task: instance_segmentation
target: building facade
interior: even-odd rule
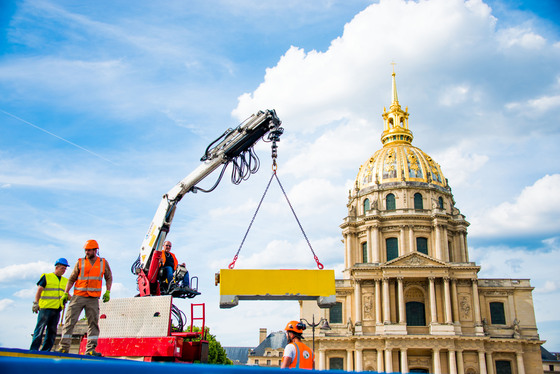
[[[523,374],[543,373],[539,340],[532,298],[532,288],[528,279],[478,279],[480,267],[468,260],[467,229],[469,224],[456,206],[451,189],[439,165],[428,155],[412,144],[413,136],[409,126],[408,108],[403,110],[398,100],[394,71],[392,77],[392,102],[389,110],[383,109],[384,130],[381,136],[382,147],[361,166],[354,185],[348,196],[348,214],[341,225],[344,245],[345,268],[342,279],[336,280],[337,305],[329,309],[319,309],[314,302],[301,301],[301,317],[308,320],[326,318],[332,330],[315,332],[316,368],[388,372],[427,372],[437,374]],[[311,340],[311,331],[307,328],[305,337]]]
[[[284,348],[287,344],[286,335],[284,331],[273,332],[267,335],[267,328],[261,328],[259,332],[259,345],[250,351],[249,350],[247,365],[270,367],[280,367],[282,361]]]

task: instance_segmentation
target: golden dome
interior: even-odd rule
[[[408,108],[403,112],[398,101],[396,86],[395,75],[393,71],[392,103],[388,112],[385,108],[382,116],[384,120],[384,130],[380,138],[384,148],[377,151],[365,164],[361,166],[356,181],[356,188],[362,189],[371,186],[394,182],[413,182],[431,184],[446,188],[447,182],[439,166],[430,156],[411,144],[413,136],[408,127]]]

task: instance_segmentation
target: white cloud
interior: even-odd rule
[[[37,291],[37,287],[32,287],[34,288],[29,288],[20,290],[14,293],[14,296],[19,298],[26,299],[31,299],[35,296]]]
[[[245,253],[241,253],[239,259],[236,263],[236,268],[249,269],[315,269],[317,266],[310,248],[300,232],[294,232],[294,238],[303,238],[294,242],[287,240],[270,240],[263,250],[255,250],[247,249]],[[312,247],[320,262],[327,268],[331,268],[339,264],[342,259],[342,245],[340,241],[340,237],[326,237],[316,240],[310,240]],[[219,268],[223,266],[223,259],[211,261],[210,267],[215,268]]]
[[[281,165],[280,172],[291,174],[297,177],[309,177],[334,179],[345,174],[348,168],[355,170],[356,176],[360,164],[374,153],[380,144],[379,135],[382,128],[380,124],[376,126],[368,121],[353,118],[350,120],[335,124],[332,128],[322,132],[315,137],[308,138],[304,141],[290,138],[283,145],[279,152],[286,152],[291,156],[286,163]]]
[[[470,259],[482,267],[478,277],[483,278],[530,279],[532,286],[536,288],[533,293],[537,322],[558,320],[557,310],[560,306],[560,290],[558,286],[560,282],[560,276],[557,269],[557,260],[560,256],[559,237],[542,241],[542,247],[538,249],[529,249],[525,247],[510,247],[506,245],[469,248]],[[546,336],[544,331],[540,333]]]
[[[536,293],[550,293],[555,292],[558,288],[557,281],[547,280],[541,288],[535,290]]]
[[[470,99],[477,99],[471,87],[467,84],[459,84],[458,85],[454,85],[441,89],[442,93],[439,102],[442,106],[454,107],[465,102]]]
[[[21,280],[34,279],[41,275],[43,273],[49,272],[53,270],[53,264],[48,263],[43,261],[37,261],[37,262],[22,264],[11,265],[1,268],[0,269],[0,283],[9,283],[16,282]]]
[[[554,96],[542,96],[538,98],[528,100],[520,102],[511,102],[506,104],[505,107],[506,109],[514,111],[523,115],[526,117],[531,117],[537,114],[542,114],[560,107],[560,95],[556,95]]]
[[[4,311],[5,310],[9,307],[14,304],[14,301],[10,299],[0,299],[0,311]]]
[[[317,178],[309,178],[293,187],[288,193],[289,199],[295,210],[297,206],[296,214],[300,215],[298,212],[303,213],[302,215],[313,216],[329,212],[332,201],[340,201],[344,190],[338,186],[333,186],[331,182],[327,179]]]
[[[433,155],[443,169],[444,175],[449,181],[450,185],[454,187],[459,187],[468,183],[472,183],[472,175],[482,168],[487,162],[490,157],[472,152],[472,144],[468,144],[467,142],[462,142],[444,150],[443,152],[435,153]]]
[[[514,236],[552,233],[560,231],[560,174],[545,175],[531,186],[526,187],[513,202],[505,202],[474,215],[471,219],[470,233],[479,237],[488,236]]]
[[[530,29],[524,28],[513,27],[501,31],[498,35],[498,40],[500,44],[503,48],[509,48],[519,46],[524,49],[528,49],[537,50],[543,48],[546,44],[546,39],[540,35],[537,34]]]
[[[371,113],[370,108],[375,99],[371,91],[385,81],[378,71],[386,71],[389,60],[414,61],[418,68],[435,62],[438,56],[445,55],[461,58],[473,44],[485,45],[488,34],[493,30],[495,19],[491,17],[489,7],[477,0],[466,4],[461,1],[435,1],[426,2],[382,1],[378,4],[373,4],[357,15],[345,26],[343,35],[333,41],[326,52],[311,51],[307,53],[300,48],[291,47],[275,66],[267,70],[263,83],[253,92],[240,96],[238,106],[232,113],[240,119],[259,108],[274,106],[298,132],[309,131],[344,118],[360,118]]]

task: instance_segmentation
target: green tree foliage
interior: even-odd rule
[[[224,349],[216,338],[216,336],[211,334],[209,327],[205,327],[206,333],[206,339],[208,342],[208,363],[210,364],[233,365],[233,362],[228,358]],[[197,332],[201,331],[200,327],[194,326],[194,331]]]

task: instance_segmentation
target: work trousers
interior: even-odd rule
[[[88,324],[86,353],[94,350],[97,345],[99,330],[98,322],[99,318],[99,298],[93,297],[86,297],[73,295],[68,305],[62,332],[62,337],[60,343],[60,348],[69,350],[71,343],[73,330],[83,309],[85,309],[85,314]]]
[[[36,328],[35,328],[31,345],[29,350],[38,351],[36,350],[46,351],[50,351],[54,344],[57,331],[57,326],[59,321],[61,309],[46,309],[40,309],[38,315]],[[46,329],[46,334],[43,341],[45,331]]]

